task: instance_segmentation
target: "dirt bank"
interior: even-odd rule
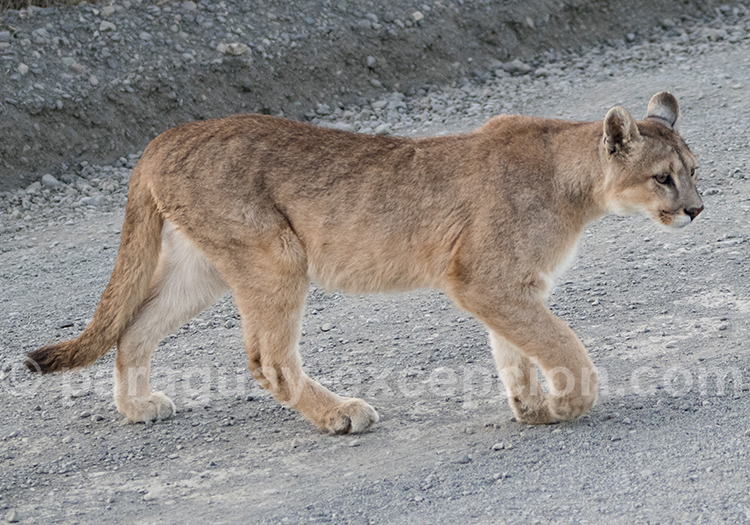
[[[565,0],[418,2],[391,0],[383,2],[349,2],[342,0],[311,3],[272,0],[250,4],[241,1],[164,3],[156,4],[125,1],[108,5],[83,3],[76,7],[6,11],[0,19],[0,93],[0,191],[23,187],[49,173],[60,177],[69,166],[85,161],[98,164],[109,163],[143,148],[154,135],[178,123],[248,111],[282,114],[294,118],[312,117],[319,104],[343,108],[389,92],[410,92],[426,85],[487,81],[502,64],[519,58],[525,62],[516,74],[559,59],[571,48],[621,40],[635,44],[678,31],[679,24],[690,18],[737,15],[735,4],[719,6],[720,2],[655,0],[630,2]]]

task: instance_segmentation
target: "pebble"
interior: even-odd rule
[[[533,71],[532,67],[518,59],[516,59],[503,65],[503,69],[507,72],[513,75],[525,75]]]
[[[385,135],[390,134],[392,133],[392,129],[391,124],[387,123],[386,123],[378,125],[373,132],[377,135]]]
[[[333,327],[332,324],[329,323],[325,323],[320,327],[321,331],[326,332],[330,331]]]
[[[471,462],[471,458],[470,457],[468,454],[463,454],[458,460],[457,462],[460,464],[467,464]]]
[[[504,448],[504,443],[500,442],[496,443],[491,447],[493,451],[503,450]]]
[[[18,523],[19,520],[17,512],[14,510],[9,510],[5,516],[5,521],[8,523]]]
[[[53,175],[49,174],[45,174],[42,178],[41,183],[44,186],[53,187],[57,187],[61,185],[61,182],[56,179]]]

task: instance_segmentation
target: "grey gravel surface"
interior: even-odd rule
[[[750,169],[749,162],[750,40],[744,16],[722,17],[701,24],[671,27],[676,34],[654,41],[602,47],[537,65],[532,73],[514,76],[503,68],[484,81],[388,95],[360,105],[309,107],[311,122],[358,131],[424,135],[469,130],[499,112],[588,120],[600,119],[612,105],[621,104],[642,118],[650,95],[666,88],[677,96],[683,111],[682,133],[700,160],[700,188],[707,208],[692,225],[679,233],[665,233],[645,219],[611,217],[592,223],[583,235],[578,258],[551,295],[550,305],[581,337],[603,375],[602,397],[589,416],[572,423],[531,428],[514,422],[493,367],[484,328],[435,292],[353,297],[310,288],[301,350],[308,373],[340,393],[362,396],[380,411],[381,422],[363,436],[323,436],[297,413],[280,406],[252,382],[241,342],[238,316],[229,296],[163,341],[154,359],[154,384],[174,398],[179,410],[174,419],[156,424],[124,426],[111,401],[113,351],[85,372],[36,378],[21,372],[21,356],[43,344],[77,335],[90,318],[116,257],[128,175],[137,154],[125,151],[116,166],[70,165],[52,180],[4,195],[0,204],[0,397],[0,518],[21,523],[159,523],[211,522],[296,523],[750,523],[750,358],[748,354]]]

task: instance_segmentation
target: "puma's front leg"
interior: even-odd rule
[[[519,294],[513,298],[506,296],[489,301],[486,296],[480,301],[459,301],[461,305],[471,311],[490,328],[491,345],[500,376],[506,387],[510,405],[519,421],[531,424],[543,424],[576,419],[588,412],[596,401],[598,389],[598,378],[596,370],[581,342],[572,330],[549,310],[541,299]],[[547,381],[549,392],[545,394],[535,380],[534,362],[540,367]]]
[[[596,401],[598,390],[598,374],[583,345],[572,330],[540,301],[531,301],[524,304],[516,301],[513,313],[484,319],[494,332],[492,339],[493,353],[500,369],[503,355],[516,355],[515,359],[522,364],[520,377],[516,371],[499,371],[508,388],[516,378],[510,379],[511,372],[521,378],[519,386],[525,387],[520,393],[509,391],[510,403],[520,421],[536,424],[577,419],[589,411]],[[545,396],[540,390],[531,367],[532,359],[538,364],[547,380],[549,393]]]
[[[490,330],[490,343],[500,378],[505,386],[509,404],[517,420],[529,424],[545,424],[556,421],[549,409],[547,397],[536,378],[536,367],[529,357],[504,338]]]

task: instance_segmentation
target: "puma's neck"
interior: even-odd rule
[[[602,139],[602,121],[597,122],[571,123],[571,127],[563,127],[557,135],[553,158],[556,184],[560,193],[561,200],[567,201],[569,208],[561,210],[582,228],[587,223],[605,214],[607,209],[605,197],[605,178]]]

